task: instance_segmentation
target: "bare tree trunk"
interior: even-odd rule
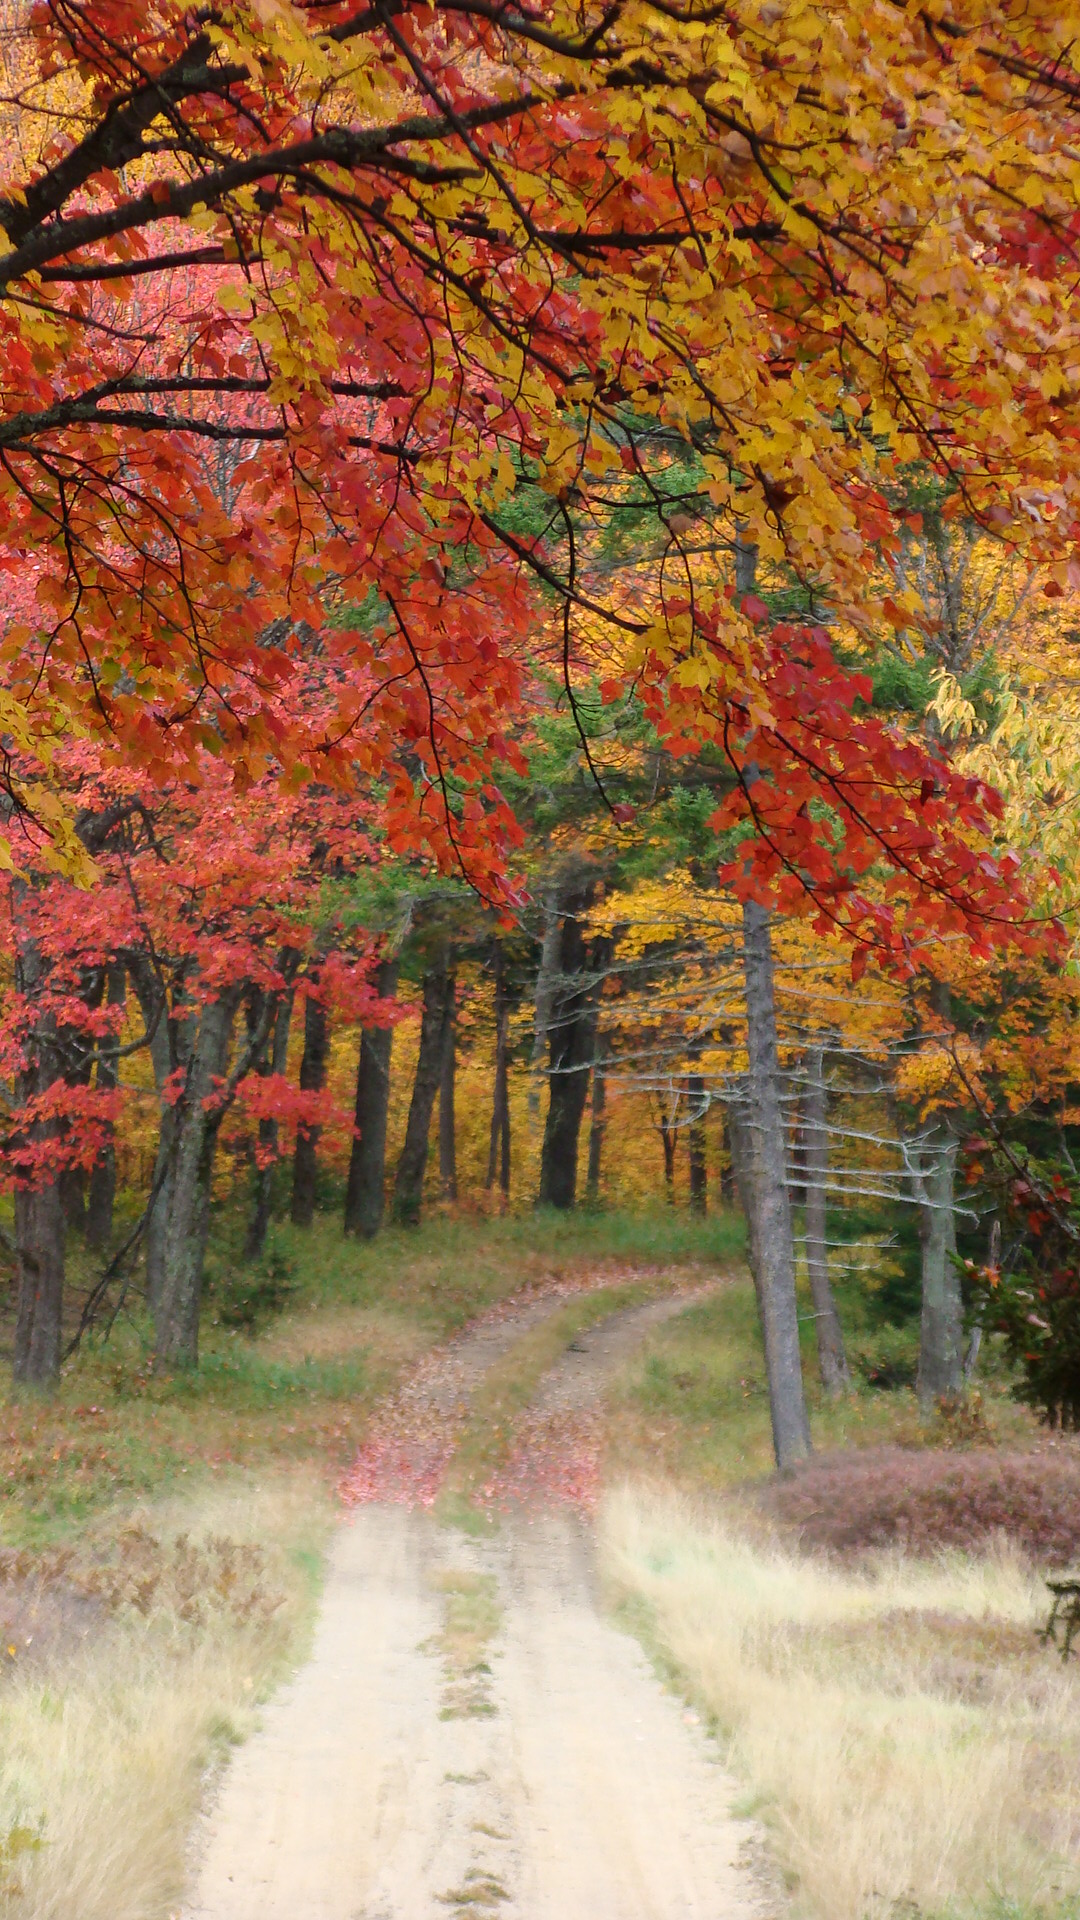
[[[446,1025],[451,1016],[450,973],[446,949],[423,978],[423,1009],[419,1050],[405,1137],[396,1172],[391,1212],[396,1225],[417,1225],[421,1217],[425,1168],[427,1161],[431,1117],[441,1077],[446,1041]]]
[[[65,1260],[65,1224],[59,1182],[54,1181],[35,1190],[17,1189],[15,1196],[15,1227],[17,1266],[17,1308],[13,1374],[17,1384],[48,1388],[56,1381],[60,1363]]]
[[[921,1251],[922,1296],[917,1391],[921,1410],[929,1414],[942,1400],[956,1400],[964,1391],[963,1308],[960,1281],[953,1257],[956,1251],[954,1196],[958,1140],[947,1123],[940,1124],[926,1151],[920,1151],[912,1182],[918,1204]]]
[[[174,1106],[169,1151],[161,1282],[155,1305],[155,1356],[158,1366],[194,1367],[198,1358],[198,1336],[205,1251],[208,1237],[213,1160],[223,1113],[218,1097],[228,1064],[232,1030],[240,996],[239,988],[223,990],[218,1000],[207,1002],[189,1024],[190,1040],[183,1089]]]
[[[536,984],[533,1040],[528,1093],[528,1109],[530,1132],[538,1125],[540,1112],[540,1097],[545,1051],[549,1045],[553,998],[558,970],[562,932],[561,925],[562,889],[557,881],[545,889],[542,945]]]
[[[393,1026],[366,1028],[362,1031],[357,1075],[354,1132],[346,1187],[344,1232],[372,1239],[382,1225],[384,1206],[386,1141],[393,1034]],[[391,999],[396,991],[398,968],[396,960],[381,960],[374,977],[379,998]]]
[[[63,1059],[64,1077],[69,1085],[89,1087],[94,1068],[94,1042],[85,1031],[75,1027],[67,1027],[58,1033],[58,1050]],[[87,1174],[83,1166],[66,1166],[59,1173],[61,1204],[66,1225],[79,1232],[85,1232],[87,1223]],[[79,997],[88,1010],[95,1011],[102,1006],[108,969],[97,966],[82,970]]]
[[[584,892],[564,912],[559,953],[559,970],[552,1000],[549,1032],[550,1096],[542,1152],[539,1203],[565,1210],[575,1206],[578,1146],[597,1029],[597,1004],[613,946],[610,936],[599,936],[587,948],[579,915],[589,903]]]
[[[97,1250],[104,1249],[111,1241],[116,1187],[116,1155],[112,1128],[110,1123],[108,1139],[91,1168],[87,1190],[85,1230],[88,1245]],[[113,1050],[116,1042],[110,1038],[105,1052],[99,1052],[96,1069],[96,1084],[99,1089],[115,1090],[118,1080],[118,1064]],[[115,962],[107,969],[106,1004],[111,1008],[123,1007],[126,995],[126,971],[123,963]]]
[[[505,963],[501,945],[496,941],[493,956],[496,1040],[494,1083],[486,1187],[489,1191],[494,1187],[497,1173],[504,1203],[508,1200],[510,1188],[511,1149],[508,1066],[509,1060],[509,1024],[510,1006],[505,977]]]
[[[16,1187],[15,1214],[17,1298],[13,1378],[18,1385],[51,1387],[59,1371],[65,1270],[65,1222],[61,1181],[55,1174],[33,1187]],[[61,1077],[61,1057],[55,1019],[38,1005],[23,1067],[17,1080],[20,1105],[46,1093]],[[12,886],[11,899],[15,936],[15,985],[31,1006],[45,991],[48,970],[39,942],[19,925],[19,906],[29,898],[28,884],[16,878]],[[21,1131],[27,1144],[41,1144],[59,1137],[61,1127],[57,1121],[35,1120]]]
[[[274,1174],[279,1142],[279,1125],[275,1118],[268,1116],[259,1119],[257,1139],[258,1147],[251,1212],[244,1248],[244,1260],[258,1260],[264,1249],[270,1221]],[[293,1001],[293,994],[289,991],[281,998],[274,1020],[270,1047],[255,1070],[278,1077],[286,1074]],[[249,1009],[253,1016],[258,1010],[253,1002]]]
[[[669,1115],[661,1102],[660,1110],[659,1128],[663,1151],[665,1194],[667,1204],[673,1207],[675,1203],[674,1176],[678,1133],[674,1115]]]
[[[731,1127],[732,1123],[728,1115],[722,1111],[721,1134],[721,1150],[719,1184],[721,1205],[730,1205],[737,1197],[737,1180],[735,1162],[735,1151],[732,1138]]]
[[[439,1100],[439,1156],[441,1188],[443,1199],[454,1203],[457,1199],[455,1092],[456,1064],[456,977],[451,971],[447,986],[447,1016],[444,1027],[443,1054],[440,1073]]]
[[[291,1212],[292,1224],[309,1228],[314,1218],[317,1178],[317,1151],[321,1128],[313,1123],[302,1122],[298,1125],[294,1152]],[[300,1091],[318,1094],[325,1087],[330,1038],[327,1010],[314,995],[308,994],[305,1005],[304,1045],[299,1077]]]
[[[811,1446],[801,1367],[796,1296],[794,1251],[786,1163],[786,1132],[779,1094],[779,1075],[771,939],[768,915],[759,903],[747,900],[742,910],[749,1067],[747,1079],[747,1189],[750,1201],[752,1259],[762,1327],[775,1456],[780,1472],[808,1457]]]
[[[184,1023],[169,1020],[164,987],[146,957],[129,957],[128,969],[147,1031],[155,1082],[159,1098],[159,1132],[144,1239],[146,1266],[147,1301],[151,1314],[155,1314],[164,1282],[165,1228],[169,1205],[169,1186],[172,1170],[172,1140],[175,1124],[175,1109],[163,1096],[172,1068],[173,1039],[179,1041]]]
[[[803,1156],[805,1176],[805,1243],[808,1278],[814,1307],[820,1377],[825,1393],[835,1397],[851,1386],[851,1382],[840,1322],[830,1281],[827,1250],[826,1209],[828,1164],[827,1095],[824,1077],[824,1047],[816,1046],[809,1048],[806,1059],[807,1082],[803,1102]]]
[[[697,1071],[691,1071],[687,1078],[687,1095],[689,1114],[688,1142],[689,1164],[689,1201],[691,1213],[701,1219],[707,1216],[707,1171],[705,1119],[709,1108],[703,1076]],[[690,1048],[691,1060],[697,1060],[701,1055],[701,1041],[694,1041]]]
[[[606,1048],[603,1040],[598,1033],[592,1075],[591,1115],[589,1135],[586,1192],[588,1205],[596,1207],[599,1203],[602,1156],[607,1123],[606,1102]]]

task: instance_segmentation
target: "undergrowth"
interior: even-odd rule
[[[859,1570],[826,1564],[748,1537],[726,1516],[670,1492],[629,1488],[610,1499],[604,1519],[604,1559],[609,1581],[628,1621],[717,1730],[790,1885],[799,1920],[1074,1920],[1080,1908],[1080,1661],[1066,1666],[1036,1638],[1045,1598],[1035,1571],[1012,1552],[920,1558],[895,1553]]]
[[[151,1368],[150,1329],[136,1311],[119,1319],[107,1340],[90,1336],[66,1365],[55,1397],[22,1401],[0,1393],[0,1545],[52,1541],[103,1507],[184,1487],[192,1478],[312,1463],[332,1482],[353,1455],[373,1405],[425,1349],[528,1281],[596,1267],[598,1277],[621,1265],[716,1264],[741,1243],[741,1226],[727,1217],[703,1224],[665,1213],[631,1216],[537,1213],[517,1218],[434,1218],[417,1230],[388,1230],[370,1243],[345,1238],[337,1222],[321,1216],[309,1231],[278,1224],[263,1267],[275,1284],[248,1279],[233,1251],[241,1223],[226,1214],[217,1222],[197,1370],[162,1377]],[[0,1325],[10,1345],[11,1309]]]
[[[0,1899],[11,1920],[135,1920],[176,1910],[183,1888],[185,1838],[207,1770],[251,1730],[258,1704],[302,1651],[313,1612],[330,1508],[312,1475],[302,1472],[197,1488],[190,1498],[163,1500],[126,1519],[101,1519],[68,1544],[44,1554],[8,1554],[0,1564],[0,1601],[11,1638],[0,1683]],[[63,1631],[46,1638],[19,1633],[11,1622],[21,1603],[24,1622],[35,1621],[42,1601],[50,1602]]]

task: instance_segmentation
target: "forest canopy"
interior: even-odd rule
[[[535,1147],[528,1180],[543,1204],[574,1205],[585,1105],[593,1116],[583,1185],[599,1201],[609,1105],[621,1099],[661,1141],[664,1191],[685,1135],[692,1204],[705,1207],[708,1153],[747,1211],[781,1462],[809,1446],[798,1361],[794,1204],[829,1384],[841,1390],[848,1365],[829,1287],[826,1210],[869,1182],[920,1219],[923,1403],[963,1392],[978,1296],[1048,1417],[1074,1419],[1073,1302],[1080,1297],[1072,1187],[1076,733],[1073,612],[1080,589],[1079,13],[1073,5],[710,3],[504,4],[499,0],[247,0],[207,7],[122,0],[6,0],[0,31],[0,708],[7,947],[3,996],[4,1174],[13,1205],[17,1374],[48,1381],[70,1341],[145,1296],[161,1365],[195,1362],[205,1253],[226,1140],[252,1189],[248,1258],[262,1258],[281,1158],[293,1154],[292,1216],[310,1219],[334,1127],[349,1231],[379,1228],[390,1125],[395,1219],[418,1219],[436,1102],[442,1198],[456,1198],[453,1084],[458,1048],[480,1048],[493,1076],[485,1190],[512,1197],[512,1113],[520,1086]],[[398,1024],[416,1033],[409,1109],[394,1137],[389,1062]],[[101,1251],[72,1324],[63,1281],[72,1232]],[[1062,1309],[1049,1317],[1027,1301],[1050,1243]],[[348,1108],[334,1091],[333,1035],[355,1036]],[[1041,1320],[1056,1354],[1047,1369],[1024,1348]]]

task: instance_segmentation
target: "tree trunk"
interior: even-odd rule
[[[344,1232],[372,1239],[382,1224],[384,1205],[385,1159],[393,1028],[389,1025],[362,1030],[356,1085],[355,1124],[346,1188]],[[375,978],[378,997],[388,999],[395,995],[397,980],[397,961],[380,961]]]
[[[527,1103],[531,1134],[539,1122],[544,1053],[549,1043],[553,998],[558,970],[562,932],[561,925],[562,887],[556,881],[546,889],[544,897],[544,917],[542,943],[535,993],[534,1030]]]
[[[85,1031],[77,1028],[64,1028],[57,1038],[64,1065],[64,1077],[69,1085],[89,1087],[94,1067],[94,1042]],[[87,1225],[87,1174],[83,1166],[67,1166],[60,1171],[59,1182],[63,1215],[67,1226],[83,1233]],[[104,996],[107,973],[112,970],[100,966],[83,969],[79,997],[88,1010],[100,1009]]]
[[[116,1155],[111,1123],[108,1138],[91,1169],[87,1189],[85,1232],[88,1245],[97,1250],[107,1248],[112,1236],[116,1181]],[[96,1084],[99,1089],[115,1090],[118,1080],[118,1063],[115,1055],[116,1037],[110,1037],[103,1052],[99,1052],[96,1069]],[[106,1003],[111,1008],[123,1007],[126,994],[126,972],[122,963],[114,963],[109,967],[106,988]]]
[[[165,1228],[169,1205],[169,1192],[173,1167],[172,1146],[175,1127],[175,1109],[163,1099],[160,1107],[159,1136],[149,1204],[149,1213],[144,1234],[146,1264],[147,1300],[151,1314],[155,1314],[164,1283],[165,1257]],[[150,1048],[156,1083],[160,1097],[171,1070],[171,1054],[168,1018],[163,1014],[151,1039]],[[142,994],[136,981],[136,989],[142,1002]],[[148,1015],[144,1004],[144,1018]]]
[[[954,1195],[958,1141],[947,1122],[940,1124],[925,1156],[921,1154],[912,1182],[918,1203],[921,1250],[922,1297],[917,1392],[922,1412],[931,1413],[940,1401],[960,1398],[964,1388],[963,1310],[960,1279],[953,1260],[956,1250]]]
[[[599,1204],[602,1155],[607,1122],[606,1105],[606,1048],[598,1035],[596,1043],[592,1075],[591,1111],[588,1150],[586,1194],[588,1204],[594,1207]]]
[[[707,1214],[707,1173],[705,1120],[709,1105],[703,1075],[693,1070],[687,1077],[687,1095],[689,1114],[688,1141],[689,1171],[689,1201],[691,1214],[703,1219]],[[691,1059],[698,1059],[701,1050],[700,1043],[693,1043],[690,1049]]]
[[[448,1002],[439,1088],[439,1158],[442,1198],[453,1203],[457,1200],[455,1095],[456,1059],[456,976],[450,973],[447,989]]]
[[[157,1366],[188,1367],[197,1364],[199,1321],[205,1252],[208,1235],[213,1159],[224,1109],[216,1098],[227,1069],[233,1024],[239,1000],[239,989],[233,988],[203,1006],[196,1021],[188,1022],[191,1038],[183,1089],[173,1108],[167,1179],[161,1281],[155,1305],[155,1354]]]
[[[15,1195],[15,1223],[17,1266],[17,1308],[13,1373],[16,1383],[40,1387],[53,1385],[59,1371],[65,1267],[65,1223],[59,1182],[55,1180],[36,1190],[17,1189]]]
[[[497,1170],[504,1203],[508,1201],[510,1189],[511,1145],[508,1071],[509,1057],[509,996],[506,989],[505,966],[501,945],[496,942],[493,956],[496,1040],[494,1081],[486,1188],[490,1191],[495,1185]]]
[[[824,1077],[824,1048],[816,1046],[809,1049],[806,1060],[807,1080],[803,1104],[803,1157],[805,1177],[805,1243],[807,1270],[814,1308],[820,1378],[825,1392],[834,1397],[850,1387],[851,1382],[839,1317],[829,1277],[827,1249],[826,1210],[828,1163],[827,1095]]]
[[[611,936],[599,936],[587,948],[579,916],[589,902],[585,893],[564,912],[559,950],[559,966],[552,997],[549,1029],[550,1095],[542,1151],[539,1203],[568,1211],[575,1205],[579,1135],[589,1084],[597,1026],[597,1002],[613,947]]]
[[[15,1224],[17,1299],[13,1375],[15,1383],[40,1387],[51,1386],[59,1372],[65,1268],[65,1222],[61,1179],[54,1175],[33,1187],[15,1187]],[[46,1093],[61,1077],[62,1059],[55,1019],[38,1005],[17,1087],[20,1105]],[[11,884],[11,904],[15,938],[15,986],[31,1006],[45,991],[48,969],[38,941],[20,926],[19,907],[30,898],[28,884],[18,879]],[[37,1120],[20,1131],[26,1145],[41,1145],[60,1137],[60,1122]],[[17,1122],[10,1145],[17,1144],[20,1132]]]
[[[291,1207],[292,1223],[301,1227],[310,1227],[314,1217],[317,1175],[317,1151],[321,1128],[314,1123],[302,1122],[298,1125],[294,1153]],[[325,1086],[330,1037],[328,1016],[325,1008],[314,995],[308,994],[305,1004],[304,1045],[299,1077],[301,1092],[320,1093]]]
[[[720,1142],[721,1153],[720,1157],[719,1180],[720,1201],[722,1206],[732,1204],[737,1196],[737,1182],[734,1149],[731,1134],[731,1123],[727,1114],[722,1114]]]
[[[661,1105],[659,1127],[662,1144],[664,1168],[665,1196],[668,1206],[674,1206],[675,1202],[674,1180],[675,1176],[675,1163],[678,1134],[674,1118],[669,1116]]]
[[[260,1257],[264,1249],[270,1221],[274,1173],[279,1141],[279,1125],[275,1118],[267,1116],[260,1119],[258,1125],[256,1164],[252,1208],[244,1248],[244,1260],[253,1261]],[[277,1077],[284,1076],[286,1072],[293,999],[291,990],[281,998],[274,1020],[270,1047],[255,1070]],[[252,1016],[258,1012],[254,1001],[251,1005]]]
[[[431,1119],[441,1077],[445,1052],[447,1023],[452,1016],[451,979],[447,954],[445,950],[423,978],[423,1009],[419,1050],[405,1137],[396,1172],[391,1212],[395,1224],[414,1226],[420,1222]]]
[[[809,1455],[811,1446],[801,1367],[790,1203],[787,1183],[786,1132],[779,1094],[779,1075],[771,939],[768,915],[762,905],[750,900],[742,907],[749,1069],[747,1080],[747,1189],[750,1200],[752,1258],[762,1329],[775,1455],[778,1469],[784,1472]]]

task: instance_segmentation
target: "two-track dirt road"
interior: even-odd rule
[[[565,1504],[511,1513],[491,1535],[467,1537],[416,1506],[378,1502],[359,1507],[338,1529],[311,1659],[265,1711],[263,1729],[238,1753],[204,1822],[188,1912],[191,1920],[423,1920],[497,1912],[508,1920],[746,1920],[764,1910],[752,1874],[741,1861],[751,1830],[729,1813],[733,1789],[692,1717],[661,1687],[635,1643],[604,1619],[593,1590],[588,1525]],[[579,1339],[547,1377],[537,1403],[540,1417],[577,1412],[600,1392],[607,1372],[655,1320],[684,1303],[669,1300],[626,1311]],[[535,1303],[454,1343],[421,1383],[435,1413],[462,1404],[481,1375],[543,1311]],[[463,1693],[447,1663],[446,1592],[461,1589],[483,1594],[490,1640]]]

